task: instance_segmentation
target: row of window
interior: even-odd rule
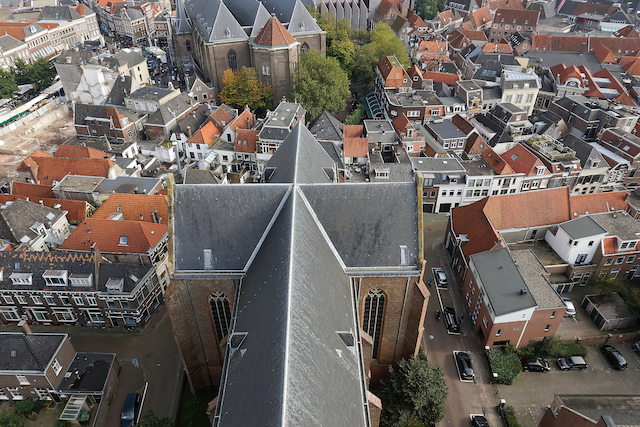
[[[522,103],[523,95],[519,94],[520,95],[516,95],[515,102],[515,104],[520,104]],[[533,100],[533,94],[529,93],[531,94],[527,94],[525,103],[531,103]],[[503,102],[511,103],[514,96],[510,95],[506,95],[505,97],[505,101]],[[514,88],[517,88],[516,84],[515,86],[514,84]]]
[[[62,305],[69,306],[71,305],[71,298],[72,298],[75,304],[81,306],[85,305],[84,300],[86,299],[87,304],[91,306],[97,306],[97,299],[93,296],[85,295],[83,300],[83,296],[75,296],[71,297],[67,296],[58,296],[59,299]],[[6,305],[11,305],[15,304],[14,297],[18,304],[25,305],[29,304],[25,295],[11,295],[3,294],[2,297]],[[57,305],[53,295],[44,295],[44,299],[47,305],[53,306]],[[30,295],[33,304],[38,305],[43,305],[42,297],[38,295]]]
[[[631,255],[626,258],[626,263],[631,263],[635,261],[636,257],[636,255]],[[614,260],[616,265],[621,264],[625,261],[625,257],[618,257]],[[613,264],[614,258],[607,258],[604,265],[608,266]]]

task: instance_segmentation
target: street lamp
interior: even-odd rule
[[[433,335],[429,335],[428,338],[429,340],[427,350],[426,357],[428,357],[430,347],[431,343],[434,339],[435,337]]]

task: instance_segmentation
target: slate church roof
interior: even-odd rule
[[[326,172],[335,170],[335,163],[303,124],[297,124],[265,167],[275,169],[266,183],[238,185],[176,185],[174,192],[174,278],[242,278],[233,316],[233,329],[229,337],[214,426],[258,425],[331,425],[366,426],[369,418],[361,355],[357,345],[360,340],[350,276],[385,275],[419,276],[418,259],[417,197],[415,183],[378,183],[348,184],[336,183]]]

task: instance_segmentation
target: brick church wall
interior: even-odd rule
[[[197,390],[203,386],[218,385],[221,376],[224,358],[226,340],[218,344],[209,298],[212,292],[220,290],[229,300],[231,312],[233,312],[234,290],[234,280],[189,279],[184,281],[180,279],[173,279],[165,295],[172,322],[174,334],[181,356],[190,386],[193,391]]]

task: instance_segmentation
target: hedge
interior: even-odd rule
[[[585,346],[577,342],[569,342],[557,336],[555,336],[550,339],[543,341],[537,351],[539,357],[548,358],[559,358],[573,356],[578,356],[587,357],[587,350]]]
[[[507,421],[507,425],[510,427],[521,427],[521,426],[518,421],[513,406],[509,406],[504,409],[503,414]]]
[[[515,352],[506,350],[501,348],[493,348],[488,351],[487,356],[489,360],[492,372],[497,374],[497,382],[500,384],[511,385],[518,375],[523,370],[519,358]]]

